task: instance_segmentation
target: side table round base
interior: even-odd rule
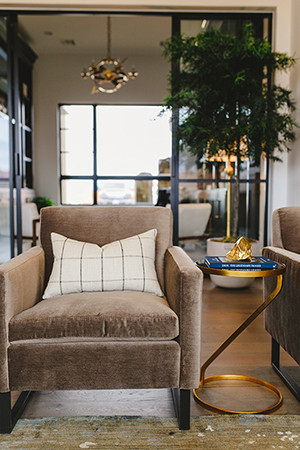
[[[230,414],[265,414],[273,412],[277,410],[281,406],[283,399],[281,392],[277,388],[271,384],[262,380],[248,376],[229,374],[227,375],[222,375],[212,376],[204,379],[202,385],[199,385],[199,388],[193,390],[194,397],[196,401],[202,405],[203,407],[213,411],[218,412]],[[210,382],[217,381],[221,380],[230,380],[247,381],[264,386],[266,388],[272,391],[278,396],[278,400],[276,404],[270,407],[261,410],[251,411],[243,411],[229,410],[218,407],[210,404],[201,399],[199,394],[204,385]]]

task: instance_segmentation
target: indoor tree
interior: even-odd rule
[[[204,157],[211,159],[221,153],[236,157],[237,167],[235,183],[236,187],[232,235],[236,236],[238,231],[239,187],[241,160],[246,157],[258,164],[262,154],[273,160],[280,160],[280,152],[290,151],[290,143],[295,140],[295,121],[292,114],[295,109],[295,105],[291,95],[291,91],[275,84],[274,75],[276,71],[286,71],[295,64],[295,59],[284,53],[273,52],[268,40],[256,38],[253,26],[247,23],[237,36],[216,31],[207,31],[194,37],[180,36],[173,36],[164,44],[165,56],[178,66],[178,70],[172,71],[169,76],[169,94],[164,100],[164,108],[181,110],[178,128],[178,141],[200,160]],[[230,234],[230,225],[226,235]]]

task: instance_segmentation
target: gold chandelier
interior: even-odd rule
[[[91,62],[91,66],[87,69],[85,67],[80,75],[85,79],[89,78],[94,81],[95,85],[92,90],[92,94],[99,92],[111,93],[115,92],[119,89],[130,79],[135,79],[138,75],[133,66],[131,71],[126,74],[122,65],[126,58],[121,61],[111,58],[111,26],[110,17],[107,17],[107,55],[106,59],[102,59],[96,66],[94,61]],[[108,83],[107,87],[103,86]]]

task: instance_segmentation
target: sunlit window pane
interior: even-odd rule
[[[121,205],[146,204],[152,205],[157,203],[158,197],[158,180],[117,180],[110,180],[98,181],[97,185],[98,189],[97,194],[97,203],[100,205],[112,206]]]
[[[61,192],[62,204],[71,205],[83,204],[89,205],[93,204],[93,180],[62,180],[61,185]]]
[[[9,119],[8,115],[4,114],[0,111],[0,178],[9,178]]]
[[[134,180],[112,180],[108,181],[98,181],[97,203],[100,205],[130,205],[134,204],[136,200],[135,189],[135,184]]]
[[[61,152],[61,175],[93,175],[93,107],[90,105],[75,105],[67,106],[65,105],[60,108],[61,124],[60,142]]]
[[[142,174],[151,175],[156,175],[160,173],[160,165],[162,160],[169,159],[171,155],[171,146],[170,113],[166,113],[160,117],[161,106],[106,106],[97,106],[97,134],[98,138],[97,147],[97,157],[98,161],[97,168],[98,175],[138,175]],[[165,170],[164,173],[170,173],[170,171]]]

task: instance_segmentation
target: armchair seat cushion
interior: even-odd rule
[[[9,323],[9,342],[24,340],[68,338],[96,338],[114,340],[173,340],[179,335],[179,325],[177,315],[170,307],[166,299],[152,294],[128,291],[113,291],[109,292],[94,292],[70,294],[43,300],[32,307],[14,316]]]

